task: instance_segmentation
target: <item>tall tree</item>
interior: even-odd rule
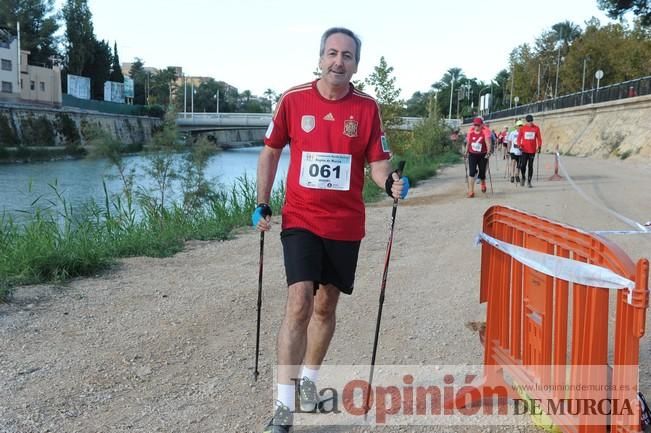
[[[595,23],[588,25],[582,38],[576,42],[568,53],[561,72],[565,88],[569,91],[580,91],[585,77],[585,87],[589,89],[597,85],[593,77],[597,69],[603,70],[604,75],[600,82],[600,86],[616,83],[648,75],[651,70],[651,38],[640,36],[640,23],[636,21],[635,27],[630,30],[626,24],[612,23],[602,27]],[[583,73],[585,64],[585,76]]]
[[[176,82],[177,78],[176,71],[174,67],[168,67],[168,68],[160,71],[150,77],[150,104],[158,104],[166,106],[173,102],[174,97],[177,92],[177,86]]]
[[[124,77],[122,71],[118,53],[117,44],[118,43],[114,42],[114,47],[113,51],[111,68],[110,77],[110,81],[118,82],[123,83],[124,81]]]
[[[267,88],[264,92],[263,94],[266,98],[268,101],[268,112],[272,112],[273,110],[274,105],[278,100],[280,96],[273,89],[269,88]]]
[[[568,46],[581,35],[581,28],[576,24],[570,21],[566,21],[561,22],[557,23],[552,26],[552,31],[557,35],[557,41],[561,42],[566,49]]]
[[[396,77],[392,76],[394,68],[388,65],[383,55],[377,66],[375,66],[373,71],[366,79],[366,83],[374,89],[376,98],[380,106],[383,120],[386,126],[394,125],[400,122],[399,116],[402,114],[402,104],[399,98],[401,89],[395,87]]]
[[[54,0],[1,0],[0,5],[0,27],[8,28],[15,36],[17,29],[17,22],[20,22],[21,42],[21,48],[30,52],[30,63],[39,65],[50,64],[49,57],[58,55],[56,47],[58,43],[57,39],[54,35],[59,26],[56,16],[53,12],[54,8]]]
[[[461,68],[453,67],[448,70],[438,82],[432,84],[431,88],[438,91],[438,105],[439,109],[443,114],[448,115],[450,111],[451,92],[455,92],[455,89],[458,89],[459,81],[465,79],[465,76]],[[452,95],[452,107],[456,108],[458,101],[454,100],[454,95]]]
[[[89,8],[86,0],[68,0],[61,11],[66,25],[65,38],[65,47],[66,55],[64,67],[66,72],[77,75],[81,75],[86,65],[93,62],[93,54],[97,47],[97,43],[94,33],[92,21],[92,14]]]
[[[108,41],[99,41],[95,40],[89,57],[87,62],[81,72],[81,75],[91,78],[91,91],[92,99],[104,100],[104,83],[110,79],[112,55],[110,46]]]
[[[642,26],[649,27],[651,26],[651,3],[647,0],[598,0],[598,5],[600,9],[605,11],[609,17],[615,19],[620,18],[627,12],[631,11],[636,16],[640,18],[640,23]]]
[[[129,75],[134,81],[134,104],[141,105],[146,105],[146,87],[147,73],[144,69],[144,63],[141,58],[136,58],[132,64],[129,71]]]

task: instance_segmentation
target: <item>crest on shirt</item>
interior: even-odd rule
[[[344,129],[343,134],[349,137],[353,138],[358,136],[358,121],[353,119],[351,115],[351,119],[345,120],[344,123]]]
[[[301,127],[304,132],[308,133],[312,131],[315,127],[315,116],[313,115],[303,115],[301,119]]]
[[[383,152],[390,152],[390,150],[387,138],[383,135],[381,136],[381,140],[382,148]]]

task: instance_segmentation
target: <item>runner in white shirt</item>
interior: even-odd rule
[[[519,172],[520,158],[522,154],[521,150],[517,144],[517,140],[519,131],[524,124],[520,119],[516,123],[516,129],[510,132],[507,137],[507,141],[509,145],[509,153],[511,158],[511,162],[510,167],[507,165],[510,169],[510,182],[520,182],[519,176]]]

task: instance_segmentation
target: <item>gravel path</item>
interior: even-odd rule
[[[238,232],[233,240],[222,242],[189,242],[184,251],[168,259],[134,258],[121,260],[113,270],[93,278],[77,279],[64,286],[33,286],[18,289],[13,303],[0,305],[0,433],[85,432],[258,432],[267,420],[271,404],[275,338],[286,297],[278,223],[266,241],[260,380],[252,383],[258,260],[258,235],[248,229]],[[438,177],[420,184],[399,207],[377,364],[431,365],[482,364],[483,350],[470,322],[485,321],[485,307],[477,302],[480,250],[472,244],[481,227],[482,213],[492,204],[504,204],[589,230],[628,228],[622,222],[579,197],[567,182],[536,182],[533,189],[515,187],[503,178],[503,161],[497,160],[492,168],[494,194],[479,194],[475,199],[465,199],[462,164],[444,168]],[[354,295],[340,301],[337,332],[325,362],[329,364],[369,364],[390,210],[388,199],[367,208],[367,236],[362,245]],[[595,200],[639,222],[651,221],[651,189],[648,184],[651,163],[610,160],[566,158],[562,159],[578,185]],[[381,432],[513,431],[512,427],[401,426],[372,429]],[[620,236],[612,238],[634,259],[651,256],[651,236]],[[651,347],[648,336],[643,339],[640,371],[642,391],[651,396]],[[298,432],[364,432],[369,427],[298,427]],[[545,154],[540,165],[542,180],[551,175],[553,157]],[[525,431],[543,431],[529,426]]]

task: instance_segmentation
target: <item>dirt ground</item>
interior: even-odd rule
[[[254,357],[259,235],[248,228],[237,233],[233,240],[222,242],[189,242],[184,251],[168,259],[136,258],[121,260],[113,270],[92,278],[77,279],[63,286],[39,286],[18,288],[12,303],[0,305],[0,433],[85,432],[258,432],[267,421],[272,403],[272,381],[276,335],[283,312],[285,291],[278,223],[266,241],[260,364],[260,378],[256,384],[252,379]],[[485,209],[494,204],[508,205],[588,230],[630,229],[623,222],[582,198],[567,181],[546,181],[553,171],[553,156],[542,155],[539,180],[532,189],[517,187],[505,180],[503,160],[492,161],[493,192],[466,199],[462,164],[446,167],[437,177],[418,185],[399,207],[381,331],[377,364],[433,365],[482,364],[483,352],[477,333],[468,322],[485,321],[485,306],[478,303],[480,250],[474,243]],[[367,235],[362,244],[354,295],[342,298],[338,311],[338,327],[325,364],[369,364],[390,213],[390,199],[367,208]],[[562,160],[578,186],[595,201],[641,223],[651,220],[650,162],[567,158]],[[507,426],[485,426],[299,427],[298,432],[389,432],[514,431]],[[634,259],[651,256],[651,235],[609,236]],[[648,323],[641,349],[640,374],[642,391],[651,396],[651,348]],[[526,431],[543,431],[531,426]]]

